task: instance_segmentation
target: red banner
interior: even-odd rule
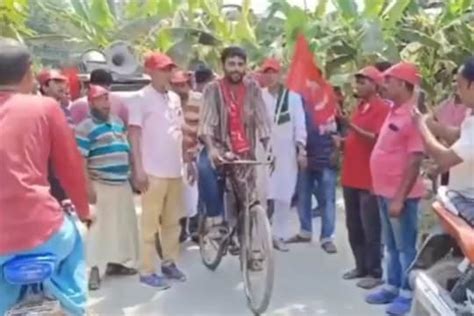
[[[319,125],[327,123],[337,115],[337,107],[335,95],[331,85],[324,79],[320,70],[317,66],[314,57],[304,36],[300,34],[298,36],[292,61],[290,67],[287,79],[287,88],[302,95],[305,101],[306,109],[310,111],[314,122]]]

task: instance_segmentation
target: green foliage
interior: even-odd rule
[[[28,4],[28,0],[0,0],[0,37],[8,37],[15,38],[20,41],[23,41],[23,38],[29,36],[33,36],[34,34],[33,30],[32,30],[26,26],[26,22],[28,17],[27,12]]]
[[[267,12],[262,16],[255,16],[250,9],[251,0],[243,0],[240,6],[223,6],[223,0],[132,0],[125,1],[99,0],[1,0],[0,5],[0,35],[24,39],[46,34],[58,35],[81,44],[85,47],[102,49],[117,40],[125,40],[132,43],[139,55],[151,50],[157,50],[169,53],[183,68],[198,60],[204,60],[217,68],[219,64],[219,53],[223,46],[231,44],[242,44],[248,51],[252,65],[260,63],[263,58],[274,55],[288,62],[291,56],[297,33],[304,32],[319,64],[331,80],[338,84],[348,81],[356,70],[369,63],[381,60],[397,61],[401,59],[411,60],[419,65],[424,78],[424,87],[431,102],[437,101],[450,84],[452,69],[474,50],[474,0],[446,0],[442,1],[412,0],[321,0],[312,8],[303,8],[291,5],[285,0],[270,0]],[[49,37],[40,36],[41,41]],[[330,7],[337,9],[329,12]]]

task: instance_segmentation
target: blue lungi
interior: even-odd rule
[[[83,242],[75,223],[75,218],[66,215],[64,222],[60,229],[43,244],[31,250],[0,256],[0,267],[6,262],[17,255],[41,253],[50,253],[55,255],[58,259],[55,271],[50,279],[44,283],[45,292],[58,300],[65,311],[69,315],[84,315],[86,310],[87,291],[86,263]],[[4,278],[2,269],[0,269],[0,315],[2,315],[18,301],[21,290],[21,286],[9,284]]]

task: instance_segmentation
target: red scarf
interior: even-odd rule
[[[236,85],[236,89],[232,89],[231,84],[225,79],[221,79],[219,83],[224,98],[224,102],[229,109],[229,128],[232,151],[237,154],[242,154],[248,152],[250,149],[250,144],[247,138],[244,127],[242,116],[246,93],[246,89],[243,83]]]

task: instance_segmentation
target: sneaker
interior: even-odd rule
[[[165,277],[171,280],[176,280],[182,282],[186,281],[186,277],[184,273],[180,271],[174,263],[170,263],[172,264],[162,266],[162,272]]]
[[[326,241],[328,242],[324,242],[321,247],[322,247],[323,250],[327,252],[325,253],[331,254],[335,254],[337,253],[337,249],[335,245],[332,241]]]
[[[357,286],[363,289],[369,290],[373,289],[378,286],[384,283],[383,282],[380,278],[377,278],[370,276],[358,281],[356,285]]]
[[[410,311],[412,302],[412,298],[406,298],[398,296],[389,306],[388,306],[386,311],[388,315],[398,316],[407,315]]]
[[[275,249],[282,252],[289,252],[289,248],[285,242],[281,239],[275,238],[273,240],[273,245],[274,249]]]
[[[357,269],[354,269],[349,271],[344,274],[343,274],[342,278],[345,280],[352,280],[362,278],[368,275],[362,272]]]
[[[88,287],[90,291],[95,291],[100,289],[101,281],[99,271],[100,270],[96,267],[92,267],[89,276]]]
[[[141,283],[151,287],[153,287],[159,290],[165,290],[169,288],[170,288],[170,286],[166,279],[162,276],[159,276],[155,274],[150,274],[152,275],[140,275],[139,279]]]
[[[377,305],[383,305],[392,303],[398,296],[398,294],[388,291],[384,289],[382,289],[378,291],[370,294],[366,296],[365,300],[368,304]]]

